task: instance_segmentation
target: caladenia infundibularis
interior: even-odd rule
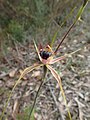
[[[40,62],[33,65],[29,67],[28,67],[25,69],[24,70],[17,81],[16,82],[13,88],[12,89],[11,93],[10,93],[7,101],[5,105],[4,109],[0,118],[0,120],[2,120],[3,117],[6,109],[8,105],[8,104],[13,92],[18,84],[19,84],[21,80],[24,76],[32,71],[37,68],[43,66],[45,68],[44,71],[45,72],[44,76],[45,78],[46,73],[46,69],[49,69],[53,76],[57,81],[60,87],[60,89],[62,93],[63,98],[66,105],[67,110],[69,118],[69,120],[72,120],[70,112],[68,106],[65,95],[63,89],[60,76],[58,74],[55,70],[51,65],[57,62],[67,58],[68,57],[73,54],[79,51],[80,49],[77,50],[69,54],[65,54],[65,55],[60,57],[56,57],[56,54],[59,48],[64,40],[67,36],[70,31],[78,20],[83,12],[83,11],[86,6],[88,2],[88,0],[84,0],[84,2],[80,8],[77,15],[75,20],[71,26],[69,28],[67,32],[63,37],[60,42],[58,46],[57,44],[56,50],[54,52],[52,49],[48,44],[45,48],[41,47],[41,49],[38,49],[38,48],[34,40],[32,41],[34,41],[34,45],[38,55]],[[29,119],[27,120],[30,120],[31,115],[36,101],[37,96],[41,86],[42,86],[43,81],[42,81],[38,91],[36,95],[34,103],[31,112],[30,110]]]

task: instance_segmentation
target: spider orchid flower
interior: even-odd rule
[[[38,49],[36,44],[34,40],[34,44],[38,55],[39,59],[41,62],[42,63],[45,65],[53,64],[63,59],[65,59],[65,56],[60,57],[56,58],[54,58],[55,54],[50,46],[48,45],[44,48],[42,48],[41,44],[39,49]]]
[[[80,49],[77,50],[69,54],[67,54],[63,56],[55,58],[54,59],[55,54],[50,46],[48,45],[44,48],[39,48],[39,50],[34,40],[34,45],[40,61],[42,63],[36,63],[33,65],[24,69],[24,70],[21,74],[19,78],[16,82],[10,94],[9,95],[8,99],[6,103],[2,114],[0,120],[1,120],[4,115],[6,109],[9,101],[13,93],[13,92],[18,84],[20,83],[22,78],[27,74],[31,72],[35,69],[42,66],[46,66],[46,68],[50,70],[53,76],[57,81],[60,87],[60,89],[62,93],[63,98],[66,106],[69,118],[69,120],[72,120],[70,112],[68,106],[64,92],[62,85],[60,76],[58,75],[57,71],[54,70],[52,66],[51,68],[51,64],[53,64],[59,61],[64,59],[69,56],[79,51]]]
[[[67,54],[61,57],[54,58],[55,54],[55,52],[53,52],[52,48],[48,45],[44,48],[40,48],[39,50],[34,40],[34,45],[36,49],[39,59],[41,63],[36,63],[33,65],[24,69],[24,70],[21,74],[19,78],[16,82],[13,88],[12,89],[11,93],[9,95],[8,99],[6,103],[2,114],[0,120],[2,120],[3,117],[6,109],[8,105],[8,101],[9,102],[14,90],[15,90],[16,86],[21,82],[21,80],[24,76],[32,71],[37,68],[42,66],[46,66],[47,69],[49,69],[53,76],[57,81],[60,87],[60,89],[62,93],[63,98],[66,106],[69,118],[69,120],[72,120],[70,112],[68,106],[64,92],[62,85],[60,76],[58,75],[57,71],[54,70],[52,66],[51,68],[51,64],[53,64],[59,61],[64,59],[69,56],[79,51],[80,49],[77,50],[69,54]]]
[[[63,57],[58,57],[54,59],[54,56],[55,54],[50,46],[48,44],[43,50],[42,45],[40,49],[38,49],[36,44],[34,40],[34,44],[39,58],[42,64],[41,65],[43,64],[44,65],[48,68],[46,69],[49,69],[51,72],[53,76],[57,81],[60,87],[64,101],[67,108],[68,116],[69,114],[69,119],[72,120],[71,116],[67,103],[66,99],[62,85],[60,76],[58,74],[50,65],[51,64],[53,64],[61,60],[66,58],[68,55],[62,56]],[[71,54],[73,54],[72,52]]]
[[[8,103],[11,97],[13,92],[16,87],[20,82],[23,77],[28,73],[29,73],[35,69],[42,66],[46,66],[48,70],[49,69],[50,70],[53,76],[57,81],[60,87],[64,100],[65,104],[66,104],[67,110],[69,117],[70,120],[72,120],[70,112],[67,104],[66,97],[65,97],[61,82],[60,76],[58,74],[51,66],[51,64],[53,64],[63,59],[64,59],[70,55],[75,53],[79,51],[81,49],[74,51],[76,52],[73,52],[69,54],[65,55],[61,57],[54,58],[55,54],[62,43],[67,36],[70,31],[78,20],[83,12],[85,7],[86,7],[87,4],[89,0],[84,0],[84,2],[80,8],[77,15],[75,20],[74,22],[70,27],[67,32],[64,36],[59,44],[56,49],[54,53],[52,49],[48,44],[43,50],[42,45],[40,49],[38,49],[36,44],[34,40],[34,44],[39,58],[41,62],[42,63],[38,63],[26,68],[22,73],[19,78],[16,82],[10,94],[9,95],[8,99],[6,103],[2,114],[0,118],[0,120],[2,120],[3,117],[6,109],[8,105]]]
[[[63,89],[60,76],[58,74],[50,65],[55,63],[61,60],[66,58],[67,56],[68,55],[65,56],[54,58],[55,54],[50,46],[48,45],[44,48],[42,48],[42,47],[38,49],[37,45],[36,44],[34,40],[34,45],[38,55],[39,59],[41,63],[37,63],[29,67],[28,67],[25,69],[24,70],[17,81],[16,82],[9,96],[5,106],[1,117],[2,119],[2,115],[3,116],[6,109],[9,101],[11,97],[13,92],[16,87],[20,82],[21,80],[24,76],[32,71],[37,68],[42,66],[46,66],[46,68],[50,70],[53,76],[57,81],[60,87],[60,89],[62,93],[63,98],[66,106],[69,117],[70,120],[72,120],[71,116],[67,103],[65,95]]]

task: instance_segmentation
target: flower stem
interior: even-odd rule
[[[43,71],[44,69],[44,74],[41,82],[37,92],[35,98],[31,109],[29,115],[28,120],[30,120],[32,113],[36,103],[37,98],[39,94],[41,88],[44,83],[45,78],[47,71],[47,69],[45,65],[44,64],[44,68]]]
[[[35,97],[34,102],[30,111],[29,115],[28,120],[30,120],[32,112],[33,112],[34,107],[36,103],[37,98],[40,90],[44,82],[43,80],[42,80],[39,87]]]

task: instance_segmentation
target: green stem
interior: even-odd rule
[[[44,66],[44,74],[41,82],[37,92],[35,98],[31,109],[29,115],[28,120],[30,120],[32,113],[36,103],[37,98],[39,94],[41,88],[44,83],[45,78],[47,71],[47,69],[45,65]]]
[[[32,112],[33,112],[34,107],[36,103],[37,98],[39,94],[39,92],[44,82],[43,80],[42,80],[39,87],[35,97],[34,102],[30,111],[29,115],[28,120],[30,120]]]

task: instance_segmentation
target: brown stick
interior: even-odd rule
[[[56,54],[58,50],[62,43],[65,39],[71,30],[78,20],[82,13],[81,11],[81,13],[78,17],[78,13],[75,20],[73,23],[73,25],[72,23],[68,30],[66,34],[63,36],[61,40],[54,53]],[[88,1],[89,0],[84,0],[83,3],[82,7],[83,5],[83,9],[86,5]],[[80,10],[80,9],[79,8],[79,10]]]

